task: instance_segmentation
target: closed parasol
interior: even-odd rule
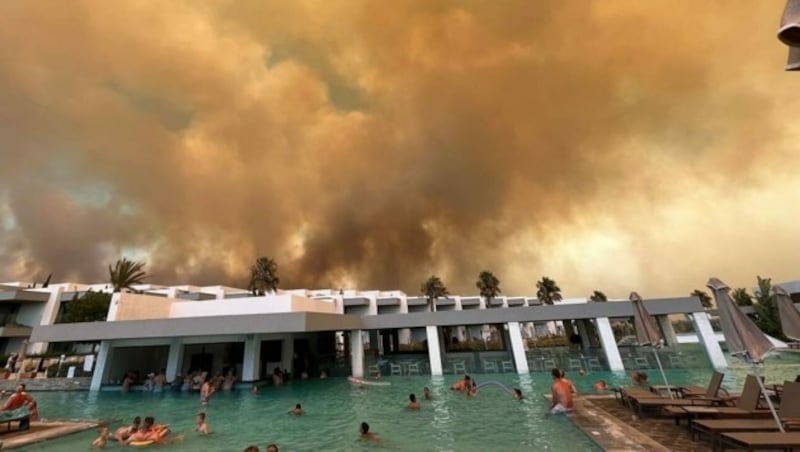
[[[636,292],[631,292],[629,299],[632,302],[634,310],[634,324],[636,332],[637,340],[639,346],[651,346],[660,372],[664,381],[665,386],[668,388],[669,397],[673,399],[673,392],[669,385],[657,350],[663,346],[663,337],[655,319],[648,312],[640,295]]]

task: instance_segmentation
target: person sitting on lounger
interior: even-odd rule
[[[11,395],[3,406],[0,411],[12,411],[29,405],[36,402],[25,390],[26,388],[25,384],[19,384],[16,388],[15,392]]]

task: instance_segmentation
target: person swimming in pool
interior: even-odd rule
[[[598,380],[594,385],[594,387],[595,391],[600,392],[604,392],[608,390],[607,383],[603,380]]]
[[[138,431],[141,425],[141,418],[137,415],[130,426],[123,426],[116,430],[114,437],[118,442],[123,443],[134,433]]]
[[[90,444],[94,448],[104,448],[107,444],[109,435],[109,431],[108,427],[104,426],[99,429],[99,436]]]
[[[426,400],[432,400],[432,395],[430,390],[428,387],[424,387],[423,392],[423,399]]]
[[[519,401],[523,400],[523,396],[522,391],[518,388],[514,388],[513,391],[512,396],[513,400],[515,400]]]
[[[420,404],[417,400],[415,394],[411,393],[410,395],[409,393],[409,403],[407,404],[407,408],[410,409],[415,410],[419,410],[420,408]]]
[[[289,411],[288,413],[296,416],[300,416],[304,414],[306,414],[305,413],[300,403],[297,403],[294,408],[290,410]]]
[[[368,423],[362,422],[359,427],[360,439],[366,441],[370,442],[374,444],[379,444],[381,441],[380,437],[374,432],[370,432],[370,427]]]
[[[211,433],[209,425],[206,418],[206,413],[201,412],[197,414],[195,421],[196,426],[195,429],[196,432],[201,435],[207,435]]]
[[[149,416],[144,419],[144,423],[138,431],[130,435],[130,437],[123,444],[129,444],[132,442],[136,442],[151,441],[155,443],[164,443],[166,437],[169,433],[169,429],[167,425],[155,424],[155,420],[153,416]]]
[[[469,375],[465,375],[464,378],[457,381],[451,386],[451,390],[456,391],[466,391],[470,389],[472,385],[471,377]]]
[[[564,414],[573,410],[573,389],[572,384],[566,381],[562,377],[562,372],[558,369],[554,368],[551,372],[553,383],[551,387],[552,400],[548,410],[552,414]]]

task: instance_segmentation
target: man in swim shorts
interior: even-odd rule
[[[561,370],[554,368],[551,372],[553,383],[551,387],[552,399],[549,409],[550,414],[564,414],[573,410],[573,398],[572,385],[564,380],[561,376]]]

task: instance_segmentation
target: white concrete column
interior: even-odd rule
[[[108,312],[106,321],[114,321],[116,320],[121,294],[117,292],[112,294]]]
[[[258,381],[261,377],[261,338],[254,334],[248,334],[244,340],[244,353],[242,365],[242,374],[240,377],[242,381]]]
[[[101,341],[100,347],[90,385],[90,391],[99,391],[105,378],[111,363],[113,349],[110,341]]]
[[[293,365],[294,359],[294,339],[293,335],[289,334],[285,335],[282,341],[281,356],[282,369],[285,371],[287,370],[292,373],[294,373]]]
[[[427,326],[426,331],[428,347],[429,361],[430,369],[432,375],[443,375],[442,366],[441,352],[438,331],[438,326]]]
[[[700,341],[704,346],[708,357],[712,365],[716,369],[723,369],[727,367],[727,361],[723,353],[709,320],[709,318],[706,312],[696,312],[691,315],[695,330]]]
[[[174,338],[170,344],[168,355],[166,370],[166,375],[167,381],[173,381],[177,375],[181,372],[181,366],[183,359],[183,352],[184,346],[182,342],[179,338]]]
[[[528,363],[524,343],[521,332],[519,322],[508,322],[508,333],[513,355],[515,362],[518,375],[519,374],[528,374],[529,372]]]
[[[622,361],[610,323],[609,318],[604,317],[595,319],[595,323],[598,331],[598,335],[608,363],[611,371],[624,371],[624,365]]]
[[[61,302],[62,295],[64,291],[64,286],[57,286],[50,289],[48,300],[42,310],[41,318],[39,324],[42,325],[51,325],[55,324]],[[31,343],[28,348],[28,352],[36,354],[45,353],[47,350],[49,343],[45,342],[38,342],[36,343]]]
[[[576,321],[577,325],[578,333],[581,339],[581,346],[583,351],[588,351],[591,347],[590,339],[589,334],[589,330],[587,327],[587,320],[581,319]]]
[[[668,315],[663,315],[655,317],[663,334],[664,340],[666,346],[674,346],[678,345],[677,335],[676,334],[671,321]]]
[[[353,377],[362,378],[364,375],[364,348],[362,336],[362,330],[354,330],[349,332],[351,367],[351,373]]]

